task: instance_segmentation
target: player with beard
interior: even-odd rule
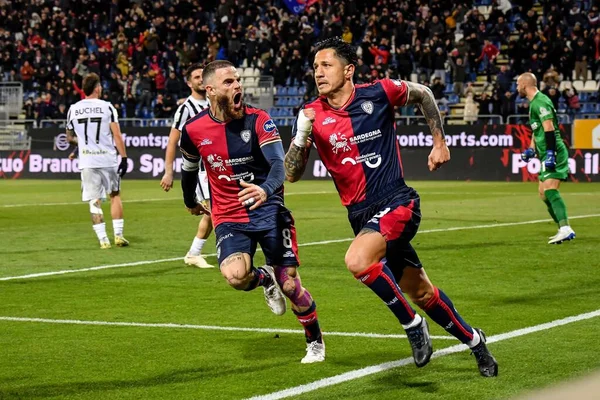
[[[382,79],[369,84],[355,85],[353,79],[357,62],[356,50],[349,44],[333,37],[317,44],[314,60],[315,80],[320,96],[306,104],[299,114],[293,129],[294,139],[286,156],[285,163],[287,179],[292,182],[300,179],[306,166],[310,143],[314,143],[322,161],[332,177],[343,204],[347,207],[349,221],[356,236],[345,255],[346,267],[357,279],[371,289],[388,307],[406,331],[416,365],[421,368],[428,363],[432,354],[432,346],[426,319],[418,314],[405,299],[404,292],[434,321],[470,348],[475,356],[481,376],[490,377],[498,374],[498,365],[485,344],[485,336],[482,331],[467,324],[455,308],[448,295],[432,284],[410,242],[417,232],[421,218],[419,194],[404,181],[394,116],[394,107],[415,104],[419,106],[432,132],[434,146],[428,158],[429,170],[434,171],[450,160],[450,154],[445,142],[441,117],[431,90],[423,85],[400,80]]]
[[[230,61],[221,60],[208,63],[203,72],[203,79],[211,106],[187,122],[182,130],[181,151],[183,155],[182,184],[185,205],[193,216],[210,212],[195,199],[195,178],[200,160],[205,162],[211,194],[211,215],[215,227],[217,255],[222,275],[234,289],[248,291],[262,285],[267,303],[275,314],[282,315],[287,310],[284,295],[289,298],[294,313],[306,332],[307,352],[301,363],[322,362],[325,358],[325,349],[316,311],[316,305],[310,293],[303,287],[297,269],[299,265],[297,239],[292,215],[284,204],[283,187],[284,177],[284,152],[278,130],[271,118],[265,111],[244,104],[239,73]],[[261,247],[268,265],[257,268],[252,264],[258,243]]]
[[[160,183],[163,190],[167,192],[172,188],[173,182],[173,165],[175,158],[177,146],[179,142],[184,124],[191,118],[210,106],[206,96],[206,90],[203,84],[202,77],[203,68],[202,64],[197,63],[190,66],[185,73],[187,84],[190,88],[192,93],[180,107],[176,111],[173,124],[169,135],[169,139],[166,150],[165,161],[165,173]],[[204,258],[201,253],[204,245],[212,230],[212,223],[210,215],[204,214],[199,223],[197,233],[188,252],[184,258],[184,262],[189,265],[193,265],[202,268],[214,268]],[[205,202],[205,207],[210,197],[206,172],[203,163],[200,163],[200,169],[198,176],[196,190],[196,194],[199,200]]]

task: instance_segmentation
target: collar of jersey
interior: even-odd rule
[[[356,91],[356,86],[353,86],[353,90],[351,95],[347,101],[339,108],[335,108],[329,104],[326,97],[322,95],[322,99],[325,104],[332,110],[337,111],[343,111],[351,104],[355,97]]]

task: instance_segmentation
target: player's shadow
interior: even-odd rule
[[[104,393],[114,391],[136,389],[140,389],[191,382],[200,383],[210,379],[221,378],[225,375],[234,375],[255,374],[257,369],[274,370],[281,364],[273,362],[268,365],[261,363],[261,367],[249,366],[227,369],[222,366],[204,367],[194,368],[172,371],[157,375],[138,379],[124,380],[90,381],[34,385],[26,387],[4,390],[0,394],[0,400],[9,399],[26,399],[47,398],[59,396],[64,397],[77,396],[92,392]],[[98,394],[97,398],[107,398],[108,394],[102,395]]]
[[[600,281],[592,279],[584,285],[589,287],[579,286],[574,292],[572,289],[572,285],[566,285],[561,288],[555,287],[545,290],[530,291],[528,294],[520,295],[513,295],[495,300],[496,304],[515,305],[513,304],[526,305],[543,305],[550,301],[564,299],[565,293],[570,293],[569,296],[571,299],[575,299],[579,298],[584,300],[592,297],[597,294]]]
[[[466,243],[459,243],[437,244],[421,244],[414,239],[413,240],[417,246],[417,251],[428,251],[451,250],[458,250],[481,249],[482,247],[482,242]],[[522,247],[522,243],[508,240],[507,241],[485,242],[485,247],[489,249],[489,248],[494,247],[503,247],[501,248],[510,247]]]

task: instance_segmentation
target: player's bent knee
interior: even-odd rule
[[[91,214],[103,215],[103,212],[101,206],[101,200],[97,199],[89,201],[90,211]]]
[[[379,261],[374,258],[372,258],[354,251],[348,251],[345,257],[345,263],[348,270],[355,276],[361,273],[370,267],[370,266]]]
[[[411,300],[420,308],[424,308],[426,305],[434,295],[434,291],[433,288],[426,288],[424,289],[419,289],[412,293],[408,293]]]

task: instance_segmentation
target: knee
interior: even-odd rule
[[[363,254],[362,253],[350,250],[346,254],[345,259],[345,263],[348,270],[355,276],[363,272],[375,263],[379,261],[374,259],[372,260]]]
[[[247,275],[243,275],[243,277],[240,273],[239,275],[233,274],[223,274],[229,285],[233,288],[237,290],[243,290],[247,287],[248,283],[247,279]]]

